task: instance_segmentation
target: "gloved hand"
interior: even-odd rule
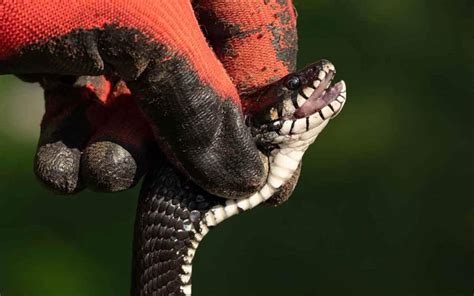
[[[13,73],[28,81],[39,81],[45,90],[46,108],[36,160],[35,169],[39,178],[54,189],[64,192],[75,192],[84,183],[106,191],[122,190],[132,186],[145,171],[147,163],[154,153],[153,143],[155,138],[165,155],[184,173],[205,190],[223,197],[236,197],[245,196],[255,191],[264,183],[266,175],[265,160],[259,153],[245,124],[239,94],[249,92],[281,77],[295,69],[296,51],[296,17],[291,0],[240,1],[206,0],[191,1],[187,0],[107,1],[88,0],[67,2],[56,0],[45,0],[25,3],[11,0],[0,3],[0,74]]]

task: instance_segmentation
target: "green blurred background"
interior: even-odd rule
[[[367,1],[295,0],[299,15],[300,46],[299,67],[324,56],[337,64],[338,76],[347,82],[349,100],[342,114],[332,122],[306,156],[300,183],[290,201],[279,208],[262,207],[229,220],[211,232],[201,245],[194,263],[194,295],[472,295],[474,291],[474,228],[473,143],[474,1],[371,0]],[[71,197],[53,195],[36,182],[32,170],[32,162],[43,105],[39,86],[21,83],[12,77],[0,77],[0,135],[0,292],[1,296],[18,295],[126,295],[129,289],[132,230],[138,190],[112,195],[87,192]]]

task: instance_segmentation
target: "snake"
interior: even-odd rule
[[[199,244],[210,230],[226,219],[270,201],[281,193],[286,184],[294,182],[294,175],[298,173],[304,153],[330,121],[341,111],[346,101],[347,94],[345,82],[341,81],[331,84],[336,72],[334,65],[326,60],[320,60],[251,93],[242,94],[242,103],[258,107],[246,108],[246,122],[260,151],[267,156],[269,172],[264,187],[247,197],[238,199],[227,199],[209,194],[182,176],[170,165],[161,165],[146,176],[139,198],[136,216],[133,249],[132,276],[131,295],[167,295],[184,296],[191,295],[192,262]]]

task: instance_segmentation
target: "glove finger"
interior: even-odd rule
[[[100,118],[103,111],[100,105],[96,104],[91,104],[92,101],[86,98],[88,94],[82,89],[74,88],[69,84],[65,84],[58,79],[47,78],[42,81],[42,85],[45,89],[45,113],[41,125],[41,131],[34,163],[34,171],[38,178],[49,188],[60,193],[73,193],[81,190],[83,186],[79,176],[81,152],[89,140],[91,134],[96,123],[91,122],[91,117]]]
[[[81,162],[81,172],[82,178],[87,186],[97,191],[114,192],[125,190],[134,186],[146,172],[156,156],[157,152],[153,135],[148,123],[130,94],[123,94],[113,99],[113,102],[108,104],[109,114],[109,120],[103,125],[99,127],[90,140],[84,151]]]
[[[204,0],[198,0],[195,10],[209,42],[240,92],[250,91],[274,81],[294,71],[296,67],[297,43],[296,14],[291,0],[277,0],[255,1],[250,4],[246,1]]]

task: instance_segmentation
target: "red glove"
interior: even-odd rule
[[[82,182],[107,191],[122,190],[132,186],[146,169],[146,163],[153,151],[153,137],[144,118],[135,106],[136,101],[151,124],[154,136],[169,159],[195,182],[209,192],[225,197],[245,196],[255,191],[263,184],[266,175],[265,162],[260,155],[245,124],[238,94],[253,90],[281,77],[294,70],[296,57],[296,17],[290,0],[242,1],[200,0],[192,2],[183,0],[123,1],[36,1],[25,4],[11,0],[0,3],[0,74],[14,73],[29,81],[40,81],[45,90],[46,108],[35,166],[39,178],[53,188],[63,192],[74,192]]]

